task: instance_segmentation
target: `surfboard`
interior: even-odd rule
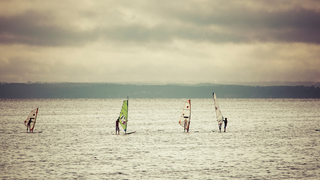
[[[126,135],[129,135],[135,133],[137,131],[126,133]]]
[[[39,133],[43,133],[43,131],[39,131],[27,132],[26,132],[25,131],[21,133],[29,133],[32,134]]]

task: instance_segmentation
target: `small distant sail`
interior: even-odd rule
[[[223,116],[220,109],[216,96],[216,93],[213,93],[213,98],[215,107],[216,117],[218,122],[218,126],[220,124],[222,124],[223,120]]]
[[[128,100],[124,100],[123,103],[121,111],[119,117],[119,122],[126,133],[127,128],[128,116]]]
[[[184,105],[182,113],[180,118],[179,123],[182,127],[184,127],[185,130],[188,130],[189,128],[191,116],[191,100],[187,100]]]
[[[25,121],[24,120],[25,127],[26,125],[29,129],[30,127],[29,131],[33,131],[33,130],[35,126],[37,116],[38,112],[38,108],[37,108],[33,110],[32,110]]]

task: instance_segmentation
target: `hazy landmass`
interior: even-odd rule
[[[23,83],[0,83],[0,98],[125,98],[128,96],[131,98],[212,98],[212,92],[216,92],[219,98],[320,98],[320,88],[313,86],[256,86],[234,85],[209,84],[187,85],[172,84],[164,85],[145,85],[123,84],[101,83]]]

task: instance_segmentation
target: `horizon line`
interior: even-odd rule
[[[262,81],[242,82],[224,82],[226,83],[220,82],[221,83],[209,82],[189,83],[169,82],[165,83],[161,82],[75,82],[69,81],[55,82],[37,81],[31,82],[33,81],[29,81],[25,82],[0,82],[1,85],[6,84],[66,84],[70,83],[71,84],[109,84],[130,85],[174,85],[195,86],[200,86],[221,85],[229,85],[250,86],[316,86],[320,87],[320,82],[318,81]]]

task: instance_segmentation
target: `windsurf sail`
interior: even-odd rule
[[[213,93],[213,97],[215,108],[216,116],[218,123],[218,125],[221,125],[223,121],[223,116],[222,114],[217,100],[216,93]]]
[[[191,100],[187,100],[184,105],[181,116],[179,122],[179,123],[183,128],[184,126],[184,130],[187,130],[188,132],[190,123],[191,115]]]
[[[125,100],[124,99],[121,111],[119,117],[119,122],[121,125],[125,132],[125,134],[127,129],[128,115],[128,100],[129,99]]]
[[[25,121],[24,122],[25,126],[27,126],[27,131],[29,127],[29,131],[32,132],[35,126],[37,116],[38,112],[38,108],[37,108],[33,110],[32,110]]]

